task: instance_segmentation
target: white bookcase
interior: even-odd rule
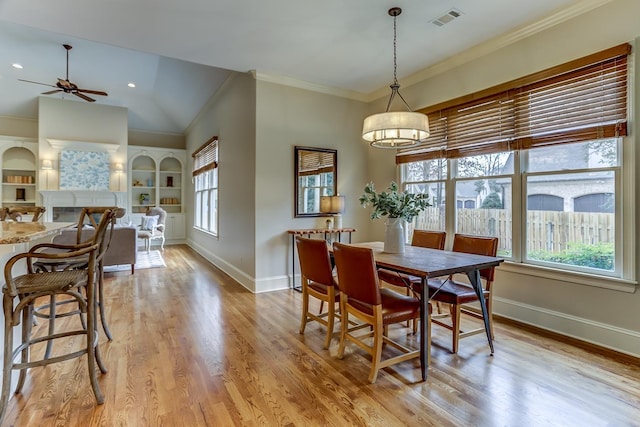
[[[2,181],[0,198],[3,207],[16,206],[34,206],[37,202],[37,180],[39,176],[38,171],[38,146],[37,142],[33,142],[13,139],[0,139],[0,151],[2,171]]]
[[[149,206],[155,206],[163,208],[168,214],[165,230],[165,236],[167,240],[180,240],[185,238],[184,199],[184,180],[186,157],[186,151],[181,149],[170,149],[135,146],[128,146],[128,174],[129,209],[129,220],[136,225],[140,223],[140,218]]]

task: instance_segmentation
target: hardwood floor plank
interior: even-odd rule
[[[380,370],[376,384],[368,384],[369,356],[354,345],[349,345],[342,360],[337,358],[339,322],[329,350],[323,350],[324,329],[311,322],[302,336],[298,333],[302,294],[289,290],[259,294],[251,293],[185,246],[169,246],[163,254],[168,268],[109,273],[106,278],[106,312],[115,341],[109,342],[101,335],[100,348],[109,373],[98,376],[106,403],[97,407],[89,383],[84,358],[30,370],[22,393],[12,397],[2,425],[7,426],[339,426],[591,426],[640,426],[640,368],[636,360],[507,321],[495,321],[496,354],[490,357],[485,336],[479,335],[463,340],[458,355],[450,354],[450,332],[433,327],[432,363],[427,382],[422,382],[417,359]],[[397,325],[389,330],[394,338],[411,347],[419,343],[409,328]],[[61,329],[77,319],[69,318],[59,322]],[[394,354],[394,348],[384,348],[384,355]],[[68,342],[61,349],[78,343]]]

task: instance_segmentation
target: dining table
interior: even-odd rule
[[[473,289],[478,297],[491,355],[495,352],[491,335],[489,317],[485,301],[480,274],[480,270],[497,266],[505,260],[503,258],[405,245],[403,253],[396,253],[384,252],[384,242],[362,242],[353,245],[372,249],[375,262],[378,267],[421,278],[421,289],[428,289],[427,283],[428,279],[447,277],[454,274],[466,274]],[[427,380],[428,351],[430,338],[428,325],[427,327],[430,299],[435,293],[423,292],[420,297],[421,304],[419,333],[420,341],[420,360],[422,379]]]

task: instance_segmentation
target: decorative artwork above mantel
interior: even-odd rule
[[[104,191],[109,190],[110,166],[110,157],[109,153],[103,152],[92,152],[84,151],[62,150],[60,153],[60,190],[92,190]]]

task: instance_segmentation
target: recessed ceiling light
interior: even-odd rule
[[[17,69],[23,69],[23,66],[21,64],[17,63],[13,63],[12,66]]]
[[[128,82],[128,87],[133,88],[137,87],[136,86],[135,83],[131,82],[129,84]]]

